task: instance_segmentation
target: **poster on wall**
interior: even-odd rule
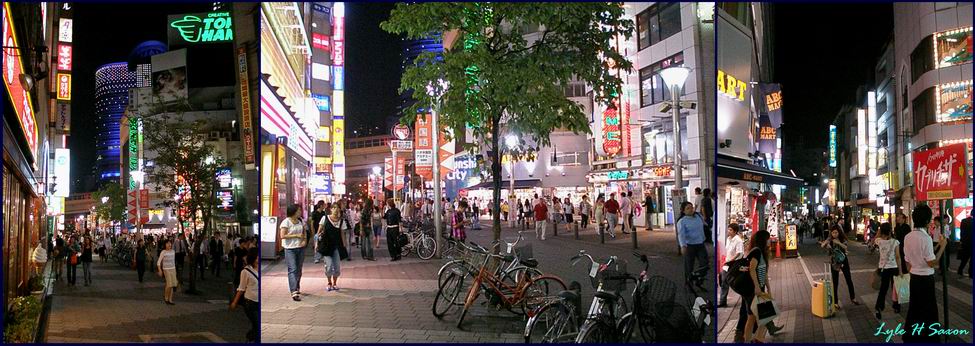
[[[972,79],[967,81],[951,83],[939,85],[936,92],[938,112],[937,116],[938,122],[947,122],[971,119],[973,114],[972,105],[973,97],[972,93],[973,89]]]

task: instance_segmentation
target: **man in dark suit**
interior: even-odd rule
[[[973,217],[970,215],[961,221],[960,228],[961,226],[960,235],[961,248],[958,254],[958,258],[960,262],[957,272],[960,276],[964,276],[964,269],[967,264],[968,268],[968,276],[972,278],[973,268],[971,264],[972,260],[972,237]]]
[[[220,262],[223,256],[223,247],[222,240],[217,240],[216,236],[211,236],[208,249],[209,251],[211,262],[211,275],[218,277],[220,277]]]
[[[894,232],[895,237],[898,241],[901,254],[902,254],[901,267],[906,269],[906,261],[903,257],[904,251],[904,239],[907,234],[911,232],[911,226],[907,222],[907,216],[902,213],[898,213],[895,219],[896,226]]]

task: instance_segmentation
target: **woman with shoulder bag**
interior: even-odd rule
[[[76,285],[77,265],[78,267],[81,251],[82,251],[76,236],[70,237],[66,246],[68,269],[67,268],[68,283],[73,286]]]
[[[230,305],[230,309],[235,309],[242,297],[245,313],[251,326],[246,335],[246,343],[258,342],[257,338],[259,327],[258,323],[260,310],[258,290],[259,285],[258,262],[259,251],[255,248],[251,248],[248,252],[245,259],[246,265],[241,272],[239,280],[240,283],[236,290],[236,294]]]
[[[830,228],[830,235],[824,242],[820,243],[821,247],[828,250],[831,262],[831,271],[833,287],[833,295],[835,303],[839,301],[837,293],[839,272],[842,271],[853,303],[856,305],[862,304],[857,300],[851,274],[847,251],[847,240],[845,234],[839,226],[835,225]],[[839,304],[837,303],[834,308],[839,309]]]
[[[743,327],[739,321],[739,328],[743,328],[743,340],[755,343],[764,343],[765,339],[765,334],[767,329],[766,325],[758,325],[755,333],[753,335],[753,330],[759,322],[757,311],[753,311],[752,307],[752,303],[756,298],[771,299],[771,295],[767,292],[768,278],[768,264],[769,253],[768,242],[770,236],[768,232],[763,230],[756,233],[751,237],[748,248],[748,274],[752,281],[754,288],[754,293],[751,295],[742,295],[742,302],[739,316],[740,320],[747,319]]]
[[[321,253],[324,264],[325,275],[327,279],[327,291],[338,291],[337,282],[340,272],[340,261],[349,257],[348,251],[345,245],[345,240],[346,233],[342,227],[348,224],[343,220],[341,208],[337,205],[333,205],[330,213],[321,220],[318,231],[319,237],[318,251]]]
[[[879,228],[879,238],[875,240],[880,254],[878,268],[880,279],[880,286],[875,306],[875,317],[881,320],[881,313],[885,308],[886,296],[888,288],[893,287],[892,283],[895,275],[898,276],[903,275],[903,269],[898,265],[901,263],[900,242],[892,237],[892,227],[890,223],[883,223]],[[898,300],[893,300],[892,307],[895,313],[900,314],[900,306]]]

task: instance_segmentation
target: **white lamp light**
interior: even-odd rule
[[[661,71],[660,74],[666,84],[670,87],[675,87],[673,86],[681,87],[685,82],[690,70],[686,68],[682,67],[670,67]]]
[[[505,141],[506,145],[510,148],[508,149],[514,149],[518,144],[518,138],[515,134],[510,134],[506,136]]]
[[[373,174],[379,175],[381,172],[381,168],[377,166],[373,166],[372,169]]]

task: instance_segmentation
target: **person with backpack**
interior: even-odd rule
[[[387,246],[391,257],[391,261],[397,261],[401,259],[401,245],[399,241],[401,216],[400,212],[397,208],[392,197],[385,202],[388,207],[383,217],[385,225],[387,240]]]
[[[728,228],[725,244],[725,264],[722,269],[720,284],[721,292],[718,307],[727,307],[727,298],[730,287],[728,282],[729,272],[729,265],[727,265],[744,256],[743,245],[744,247],[744,240],[740,233],[740,227],[738,224],[732,223]]]
[[[259,316],[260,310],[258,289],[259,289],[258,259],[259,251],[255,248],[251,248],[246,255],[246,265],[240,273],[239,284],[236,289],[236,294],[230,304],[230,309],[235,309],[241,301],[246,315],[250,323],[250,328],[246,335],[246,342],[250,343],[257,342],[257,337],[259,329]]]
[[[770,235],[766,230],[761,230],[752,235],[748,248],[748,252],[746,256],[748,264],[747,276],[745,282],[750,281],[752,292],[746,292],[742,294],[742,302],[739,314],[739,320],[736,330],[736,338],[740,331],[743,340],[754,343],[764,343],[767,325],[758,325],[755,330],[758,321],[756,312],[751,310],[752,303],[757,296],[766,299],[771,299],[771,295],[768,291],[768,279],[770,251],[768,245]]]
[[[849,294],[852,302],[856,305],[861,304],[857,298],[852,280],[848,255],[847,239],[840,226],[834,225],[830,230],[830,235],[828,239],[820,244],[822,248],[827,249],[831,262],[831,270],[834,301],[837,303],[834,308],[839,309],[837,290],[838,288],[838,277],[841,270],[849,290]]]
[[[336,205],[332,207],[331,213],[323,218],[320,223],[320,227],[318,231],[319,237],[318,251],[322,254],[322,258],[325,264],[324,268],[327,281],[327,291],[338,291],[337,283],[340,273],[340,261],[345,258],[349,257],[345,239],[347,235],[346,229],[349,227],[349,223],[342,216],[342,212],[339,206]]]
[[[901,261],[900,244],[898,240],[892,238],[892,228],[891,224],[885,222],[879,226],[879,238],[875,241],[880,253],[878,267],[879,274],[881,279],[881,284],[875,305],[875,316],[879,321],[881,318],[881,312],[885,309],[886,295],[888,288],[892,287],[892,283],[895,275],[898,276],[903,275],[903,270],[900,266]],[[892,307],[895,313],[900,314],[900,306],[897,300],[893,300]]]

